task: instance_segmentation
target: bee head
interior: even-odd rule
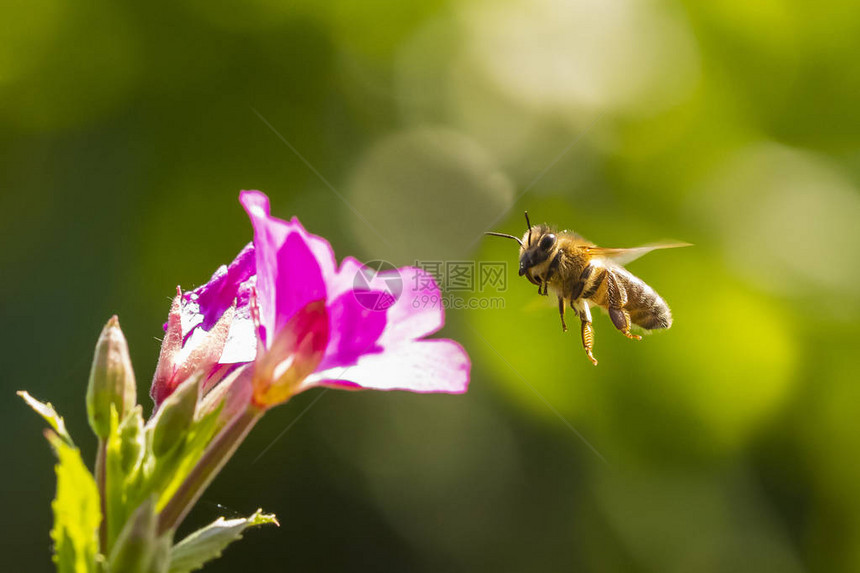
[[[529,269],[546,261],[550,256],[556,244],[556,237],[553,230],[548,226],[544,224],[532,226],[529,220],[528,213],[525,212],[527,230],[522,239],[507,234],[492,232],[485,233],[492,236],[499,236],[512,239],[518,242],[520,246],[519,276],[525,275]],[[532,282],[538,284],[530,274],[527,278]]]
[[[519,267],[519,276],[524,276],[529,269],[546,261],[550,256],[556,243],[556,237],[554,231],[549,226],[542,224],[531,226],[527,212],[526,211],[525,216],[528,229],[524,235],[521,243]]]

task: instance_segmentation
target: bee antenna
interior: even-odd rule
[[[524,210],[525,217],[527,224],[527,228],[529,233],[528,236],[528,243],[530,246],[531,242],[531,225],[529,219],[528,212]]]
[[[519,243],[519,244],[522,248],[523,244],[523,243],[521,239],[512,235],[502,233],[492,232],[486,232],[485,235],[495,236],[512,239]]]

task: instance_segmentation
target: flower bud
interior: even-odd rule
[[[175,390],[164,402],[160,407],[153,431],[152,450],[156,457],[162,456],[170,451],[183,440],[194,419],[198,399],[201,375],[194,375]]]
[[[158,407],[182,383],[195,373],[209,372],[209,385],[215,385],[223,374],[218,367],[218,362],[226,345],[236,309],[235,299],[223,312],[215,323],[204,330],[202,323],[193,328],[190,334],[182,332],[182,305],[185,296],[177,288],[177,295],[174,299],[170,311],[160,354],[150,393]]]
[[[183,342],[183,336],[181,322],[181,314],[182,292],[177,286],[177,293],[172,303],[165,329],[165,335],[163,339],[159,357],[150,392],[157,406],[174,390],[174,386],[168,386],[176,368],[176,359],[182,348]]]
[[[119,572],[140,573],[148,572],[157,548],[156,538],[157,518],[155,511],[155,495],[143,502],[134,512],[124,526],[111,552],[110,559],[110,570]]]
[[[107,438],[110,430],[111,404],[115,407],[121,421],[136,403],[136,385],[126,340],[121,330],[117,317],[113,316],[104,327],[96,346],[86,397],[89,422],[95,434],[101,439]]]

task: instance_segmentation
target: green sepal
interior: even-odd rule
[[[186,431],[182,441],[161,457],[156,457],[152,450],[154,424],[148,424],[139,436],[142,446],[142,453],[131,473],[125,477],[125,505],[134,507],[147,496],[154,494],[159,498],[155,509],[160,512],[196,465],[219,428],[220,406],[193,421]]]
[[[156,543],[154,549],[152,559],[150,563],[149,573],[166,573],[168,572],[172,556],[173,535],[173,531],[168,531],[156,539]]]
[[[152,437],[152,451],[156,457],[163,457],[181,444],[193,422],[198,401],[201,377],[198,373],[179,385],[179,386],[161,405],[155,419]]]
[[[121,468],[126,475],[130,475],[139,468],[143,458],[142,457],[145,448],[144,431],[144,424],[141,405],[137,405],[126,417],[119,425]]]
[[[105,490],[107,521],[107,544],[106,551],[110,551],[128,517],[131,510],[140,505],[151,492],[145,485],[142,474],[145,460],[145,437],[141,407],[137,406],[119,423],[116,408],[112,406],[108,438],[105,447]]]
[[[109,430],[106,443],[105,464],[105,502],[107,526],[107,535],[105,553],[111,552],[122,529],[129,517],[129,512],[136,504],[129,507],[129,501],[125,495],[127,476],[122,467],[122,441],[119,429],[119,417],[116,407],[110,404]]]
[[[157,532],[157,515],[155,511],[155,501],[154,496],[147,499],[137,507],[123,527],[110,554],[109,570],[113,572],[132,573],[149,573],[156,555],[160,550]]]
[[[55,468],[57,476],[57,493],[52,505],[54,516],[54,526],[50,534],[54,544],[54,554],[53,559],[59,573],[96,573],[99,556],[98,533],[101,517],[99,494],[95,480],[82,461],[79,450],[52,430],[46,430],[45,434],[59,460]]]
[[[182,484],[197,464],[219,428],[219,418],[221,411],[220,405],[194,422],[188,430],[181,454],[162,467],[158,467],[156,471],[160,479],[156,480],[162,485],[157,507],[160,512]],[[166,460],[159,459],[157,465]]]
[[[233,519],[227,520],[221,517],[209,525],[191,534],[175,545],[172,551],[169,573],[187,573],[201,568],[205,563],[220,556],[223,550],[231,543],[241,538],[244,531],[250,527],[271,523],[279,525],[274,515],[270,514],[263,514],[259,508],[254,514],[246,518]]]
[[[53,429],[56,435],[64,440],[67,445],[74,447],[74,444],[66,428],[63,418],[58,414],[50,403],[44,403],[39,401],[34,398],[26,391],[18,391],[17,394],[50,425]]]

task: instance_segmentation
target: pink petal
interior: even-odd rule
[[[380,343],[386,346],[407,339],[418,339],[437,332],[444,324],[444,311],[440,291],[433,278],[430,274],[420,269],[412,267],[403,267],[398,270],[403,281],[403,290],[396,302],[388,309],[386,330],[380,338]]]
[[[348,256],[344,258],[341,263],[340,267],[328,281],[329,292],[329,296],[333,299],[339,296],[345,292],[353,290],[356,286],[356,275],[364,268],[364,264],[360,262],[356,259]],[[370,286],[373,288],[383,288],[382,283],[374,281]]]
[[[387,324],[385,332],[381,335],[380,344],[386,346],[392,343],[421,338],[439,330],[444,325],[444,311],[439,289],[431,275],[421,269],[410,267],[403,267],[393,271],[384,271],[377,274],[368,281],[370,288],[384,292],[391,292],[393,286],[391,279],[399,279],[401,292],[395,301],[387,310]],[[355,288],[355,277],[365,266],[353,257],[346,257],[333,280],[328,285],[330,298]]]
[[[423,393],[462,393],[468,390],[470,363],[467,353],[458,343],[447,339],[413,341],[382,353],[362,356],[354,367],[333,368],[315,373],[305,380],[301,390],[319,386],[347,389],[402,390]]]
[[[325,369],[355,364],[361,355],[381,352],[383,348],[376,343],[386,326],[386,312],[382,310],[372,310],[356,298],[354,290],[342,294],[328,305],[330,324],[330,340],[324,358],[318,369]],[[377,291],[366,291],[361,295],[372,295],[379,296],[385,294]]]
[[[228,266],[221,265],[206,284],[192,291],[184,293],[182,297],[181,318],[183,337],[182,360],[207,339],[207,334],[218,322],[229,307],[236,301],[236,310],[222,354],[219,361],[224,363],[248,362],[254,360],[256,349],[256,340],[248,305],[250,289],[255,281],[255,251],[253,243],[248,243]]]
[[[307,232],[297,217],[293,217],[289,223],[293,228],[297,232],[302,236],[313,254],[319,266],[324,279],[328,284],[335,275],[337,263],[333,249],[328,241],[321,237]]]
[[[228,335],[227,341],[219,361],[223,364],[234,364],[251,362],[255,360],[257,349],[257,335],[250,309],[250,298],[251,288],[256,284],[256,276],[254,276],[241,285],[237,294],[236,313]]]
[[[270,203],[268,198],[264,193],[254,190],[240,191],[240,201],[250,216],[252,211],[262,217],[283,224],[283,236],[279,236],[282,241],[287,232],[298,232],[305,240],[316,259],[326,282],[335,275],[337,265],[333,249],[328,241],[321,237],[307,232],[298,219],[294,217],[288,222],[284,220],[270,215]]]
[[[313,301],[326,298],[326,286],[320,266],[311,247],[319,249],[321,245],[316,240],[312,244],[307,241],[309,235],[296,222],[290,223],[270,216],[268,199],[263,193],[246,191],[241,194],[240,199],[251,219],[255,232],[255,243],[257,275],[257,288],[262,317],[261,321],[268,337],[272,337],[297,311]]]
[[[184,299],[194,304],[183,307],[183,314],[193,309],[199,314],[200,323],[204,330],[210,330],[228,308],[232,306],[242,284],[251,278],[255,272],[254,244],[250,243],[242,249],[229,266],[221,266],[206,284],[184,295]]]

